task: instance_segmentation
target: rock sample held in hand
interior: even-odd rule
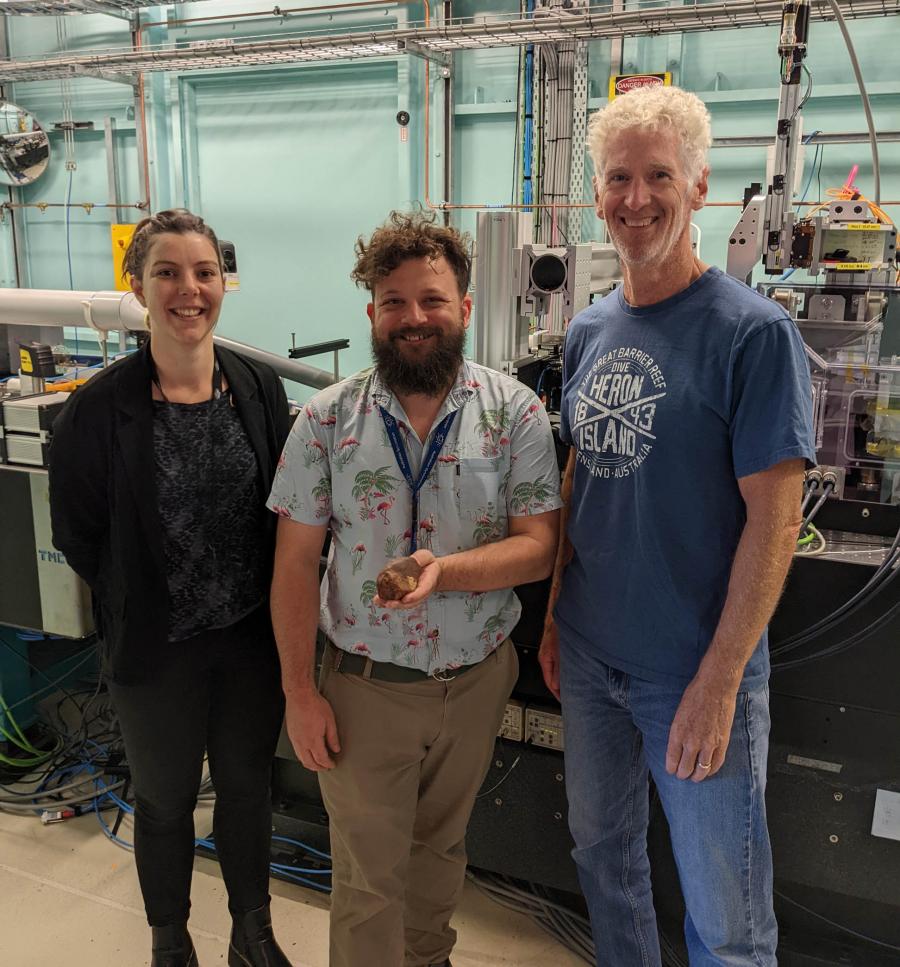
[[[412,556],[397,559],[391,562],[377,575],[376,583],[378,596],[384,601],[390,601],[399,600],[417,588],[419,578],[423,569],[416,559]]]

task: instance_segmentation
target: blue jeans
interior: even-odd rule
[[[769,729],[768,686],[739,693],[727,757],[720,771],[700,784],[668,775],[664,762],[669,732],[684,687],[649,682],[614,669],[561,642],[561,680],[569,822],[575,845],[573,855],[589,911],[599,967],[658,967],[661,963],[646,844],[649,814],[648,773],[653,777],[670,829],[672,845],[686,904],[685,933],[691,967],[714,965],[774,967],[777,929],[772,903],[772,866],[764,800]]]

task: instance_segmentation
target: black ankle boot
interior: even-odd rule
[[[264,906],[234,918],[228,957],[228,967],[291,967],[290,962],[274,939],[269,906]]]
[[[199,967],[196,953],[185,923],[178,923],[160,927],[152,927],[152,952],[151,967]]]

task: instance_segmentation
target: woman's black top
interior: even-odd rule
[[[105,674],[114,682],[132,685],[150,680],[171,651],[185,646],[169,637],[187,632],[184,603],[176,604],[173,616],[170,582],[174,573],[185,593],[193,593],[206,615],[196,621],[208,628],[232,623],[236,613],[266,599],[273,561],[276,517],[263,508],[289,428],[288,406],[281,382],[270,368],[217,346],[216,353],[234,408],[223,402],[221,425],[215,408],[209,407],[210,424],[217,424],[208,448],[205,435],[192,454],[189,440],[181,440],[182,465],[188,468],[177,472],[172,493],[159,493],[156,442],[157,409],[151,394],[154,374],[148,346],[103,370],[74,393],[55,422],[50,455],[50,503],[54,544],[93,591],[94,616]],[[197,494],[182,497],[175,514],[184,513],[183,535],[188,551],[176,545],[181,539],[170,520],[172,502],[179,503],[177,492],[188,481],[195,483]],[[244,444],[236,445],[238,423],[248,443],[257,473],[252,472]],[[203,555],[210,541],[215,550],[215,569]],[[161,465],[173,467],[178,458],[167,453]],[[216,583],[221,579],[233,582],[229,593]],[[228,470],[234,460],[243,470]],[[246,487],[258,487],[249,497]],[[236,592],[241,603],[228,598]]]
[[[263,603],[267,595],[268,569],[261,535],[267,513],[258,464],[246,433],[227,393],[194,405],[155,401],[153,432],[157,490],[169,593],[168,640],[178,642],[199,632],[229,626]]]

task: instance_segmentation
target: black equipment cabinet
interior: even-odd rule
[[[767,808],[775,862],[776,909],[780,926],[779,963],[784,967],[900,967],[900,928],[900,841],[871,835],[876,789],[900,791],[900,617],[896,616],[868,639],[844,652],[783,671],[774,669],[771,681],[772,728],[768,775]],[[493,760],[475,805],[467,841],[470,865],[572,893],[573,904],[581,901],[566,821],[565,772],[562,753],[498,738]],[[824,616],[858,591],[871,576],[873,567],[813,558],[796,562],[771,627],[771,647]],[[308,833],[327,821],[319,799],[316,778],[290,760],[289,745],[282,743],[275,771],[275,807],[278,821]],[[545,582],[518,589],[524,605],[523,617],[514,634],[520,661],[520,677],[513,697],[549,707],[555,703],[542,682],[536,656],[548,586]],[[683,907],[664,816],[655,808],[649,836],[659,926],[687,962],[681,942]],[[900,599],[900,580],[896,580],[871,603],[827,637],[820,637],[788,657],[806,656],[877,620]]]

